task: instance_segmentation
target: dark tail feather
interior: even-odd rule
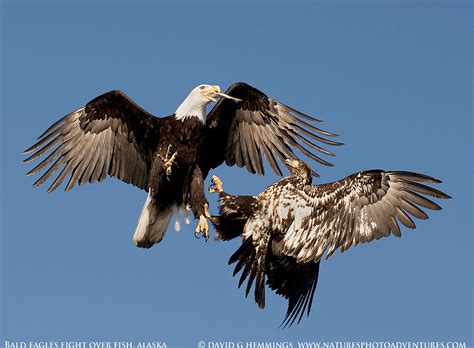
[[[287,312],[280,326],[284,328],[293,325],[297,318],[297,324],[299,324],[306,310],[307,316],[309,316],[315,291],[317,284],[319,273],[319,268],[320,262],[315,263],[311,262],[300,265],[304,269],[297,270],[295,275],[292,279],[294,283],[290,285],[291,290],[288,299],[288,307]]]
[[[295,321],[300,322],[305,311],[309,317],[319,274],[319,262],[315,263],[312,261],[304,263],[297,263],[295,258],[283,254],[275,255],[269,250],[267,257],[265,272],[268,278],[267,285],[279,295],[287,299],[288,303],[287,313],[280,326],[281,327],[290,327]]]

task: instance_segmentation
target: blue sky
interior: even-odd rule
[[[472,231],[472,6],[466,2],[318,2],[242,4],[209,2],[200,4],[102,3],[39,3],[9,2],[2,4],[1,231],[1,333],[4,340],[105,340],[164,341],[173,347],[192,347],[200,340],[320,340],[458,340],[472,343]],[[22,164],[20,153],[55,120],[109,89],[120,89],[153,114],[170,115],[190,90],[199,83],[219,84],[224,88],[236,81],[245,81],[299,110],[326,120],[325,129],[340,134],[345,146],[338,148],[333,168],[314,167],[322,175],[316,182],[334,181],[358,170],[377,168],[423,172],[444,181],[438,187],[455,198],[441,203],[443,211],[430,213],[430,220],[419,222],[416,230],[403,230],[401,239],[389,238],[354,248],[323,262],[311,317],[287,330],[277,329],[286,309],[286,301],[267,290],[267,307],[263,312],[238,288],[227,261],[240,242],[220,243],[193,239],[193,227],[169,231],[163,243],[147,251],[134,247],[131,237],[146,194],[117,180],[46,194],[46,187],[32,188],[33,179],[23,175],[30,167]],[[278,178],[271,174],[264,177],[251,176],[242,169],[219,167],[214,173],[222,177],[227,192],[255,195]],[[210,197],[213,212],[217,207],[214,197]]]

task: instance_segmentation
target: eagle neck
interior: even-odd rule
[[[195,100],[189,96],[177,107],[175,114],[176,119],[183,121],[188,118],[197,117],[204,125],[206,118],[206,104]]]
[[[296,174],[292,174],[291,178],[292,178],[293,185],[297,186],[297,187],[301,186],[310,185],[312,184],[312,177],[299,173],[294,173]]]

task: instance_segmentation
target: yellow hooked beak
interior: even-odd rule
[[[220,87],[217,85],[213,85],[215,86],[211,86],[207,87],[205,91],[203,92],[202,93],[203,96],[210,101],[216,102],[217,101],[216,98],[220,92]]]
[[[220,86],[216,85],[206,88],[208,89],[201,94],[210,101],[217,102],[216,97],[220,97],[233,100],[236,102],[241,101],[240,99],[236,98],[230,96],[220,92]]]

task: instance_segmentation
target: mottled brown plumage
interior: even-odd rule
[[[288,308],[286,316],[282,324],[286,326],[300,321],[305,311],[309,315],[312,301],[318,278],[320,261],[324,254],[329,258],[339,247],[342,253],[351,246],[388,236],[392,234],[398,238],[401,234],[397,220],[410,229],[416,226],[410,216],[427,220],[427,215],[421,208],[439,210],[441,207],[424,196],[446,199],[450,196],[423,183],[441,183],[436,179],[425,175],[410,172],[373,170],[356,173],[344,179],[328,184],[312,185],[311,168],[302,161],[288,160],[287,164],[293,168],[291,175],[270,186],[250,201],[239,196],[232,196],[224,192],[220,193],[220,215],[212,218],[221,240],[227,240],[242,235],[242,244],[229,260],[229,264],[235,263],[234,276],[242,270],[239,287],[247,280],[246,296],[255,282],[254,299],[261,309],[265,307],[265,283],[278,294],[288,299]]]

